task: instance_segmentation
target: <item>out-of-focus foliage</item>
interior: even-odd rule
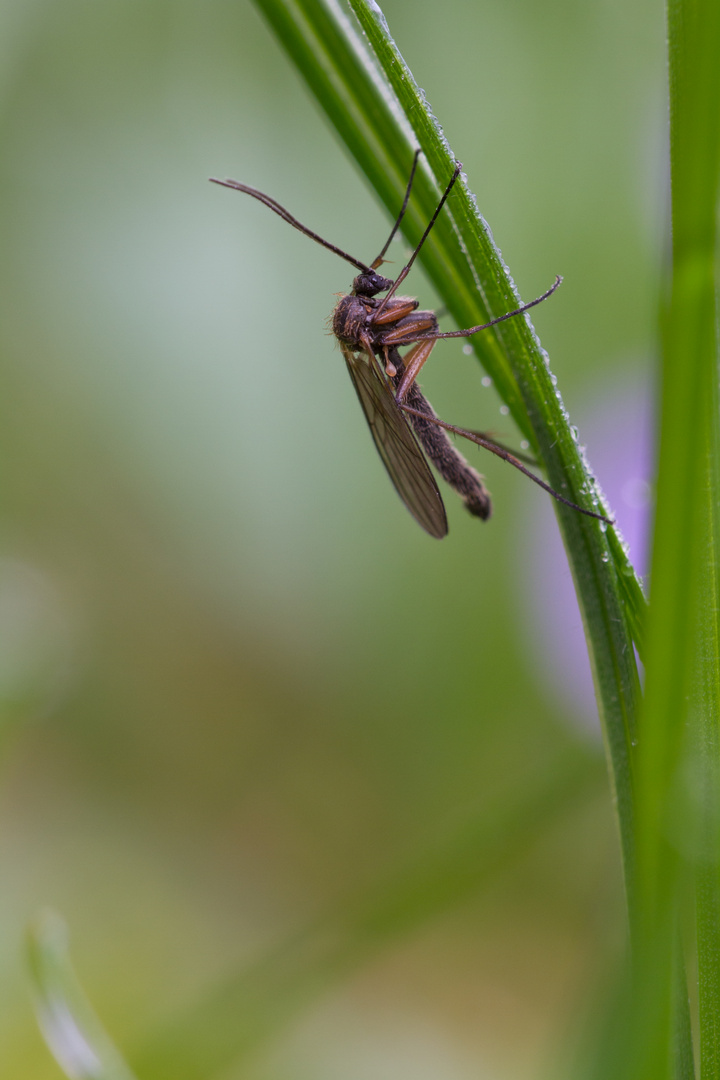
[[[495,517],[486,527],[466,517],[448,495],[451,536],[440,545],[422,535],[387,486],[326,323],[336,293],[349,286],[348,268],[257,205],[207,185],[208,175],[231,175],[268,191],[307,224],[362,259],[373,256],[390,228],[252,7],[244,3],[64,2],[5,5],[2,14],[2,394],[3,522],[0,576],[0,685],[3,713],[0,1071],[15,1076],[58,1077],[33,1022],[21,953],[24,926],[42,905],[60,909],[71,928],[76,966],[102,1020],[122,1049],[144,1046],[218,984],[231,980],[294,932],[345,911],[404,866],[507,809],[562,767],[597,775],[511,859],[426,925],[405,912],[408,935],[319,999],[307,988],[307,1011],[244,1067],[243,1076],[530,1076],[562,1030],[590,976],[605,968],[622,934],[619,861],[599,746],[579,726],[571,608],[555,611],[556,666],[549,667],[547,608],[533,605],[550,567],[546,499],[497,462],[481,462],[495,497]],[[536,295],[561,271],[564,287],[535,317],[573,416],[589,415],[602,396],[608,417],[589,460],[603,458],[602,432],[642,379],[654,349],[654,296],[664,184],[663,13],[646,3],[403,3],[384,4],[396,37],[443,123],[524,297]],[[423,384],[443,417],[516,437],[460,343],[443,343]],[[620,462],[620,476],[601,476],[622,518],[642,504],[633,463]],[[410,282],[425,304],[436,301],[418,271]]]

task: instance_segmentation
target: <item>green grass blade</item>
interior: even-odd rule
[[[38,1023],[48,1046],[60,1067],[71,1080],[134,1080],[133,1074],[125,1064],[95,1015],[78,982],[69,962],[66,927],[58,916],[48,913],[31,930],[28,937],[28,952],[35,1007]]]
[[[668,11],[670,51],[673,279],[665,326],[663,433],[660,463],[657,539],[652,568],[660,583],[653,586],[653,607],[657,588],[657,613],[653,613],[653,644],[648,723],[669,731],[667,749],[658,749],[652,778],[669,786],[675,779],[663,765],[682,736],[675,730],[689,723],[699,797],[691,799],[689,831],[697,834],[696,879],[700,1066],[702,1080],[720,1079],[720,627],[718,622],[720,551],[720,414],[718,400],[718,201],[720,181],[720,6],[713,0],[671,0]],[[673,668],[661,670],[670,653],[671,619],[682,635],[672,651]],[[672,489],[687,468],[679,505],[672,500]],[[678,529],[672,522],[672,511],[686,527]],[[654,871],[649,857],[648,875]]]
[[[661,437],[647,650],[647,693],[640,734],[638,762],[638,885],[635,993],[628,1019],[636,1040],[623,1074],[636,1080],[656,1080],[677,1075],[678,1059],[672,1052],[673,1032],[677,1026],[672,955],[684,902],[693,887],[692,870],[696,870],[701,1078],[720,1078],[719,877],[720,858],[718,736],[720,717],[720,638],[718,630],[718,507],[720,480],[718,468],[717,213],[720,148],[720,9],[715,0],[678,0],[669,6],[672,210],[673,228],[672,279],[663,314]]]
[[[370,182],[393,216],[400,205],[412,156],[412,132],[425,153],[404,230],[411,243],[418,239],[456,162],[426,101],[391,38],[377,4],[351,0],[353,8],[374,51],[374,57],[336,0],[255,0]],[[633,629],[639,633],[644,617],[642,592],[616,531],[560,506],[557,511],[581,606],[606,736],[618,809],[627,887],[632,892],[634,849],[632,752],[639,687],[632,641]],[[472,339],[473,346],[527,438],[544,463],[552,486],[575,502],[594,510],[604,505],[558,393],[544,353],[527,317],[510,320]],[[518,306],[518,294],[463,177],[458,183],[421,254],[422,264],[460,326],[476,325]]]

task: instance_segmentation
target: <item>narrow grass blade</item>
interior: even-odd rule
[[[662,319],[662,390],[660,452],[647,649],[647,694],[639,735],[637,783],[637,837],[638,865],[633,997],[626,1018],[626,1055],[612,1076],[636,1080],[691,1077],[687,1008],[677,994],[677,939],[688,918],[688,900],[695,891],[698,958],[700,1074],[703,1080],[720,1078],[720,800],[719,731],[720,718],[719,547],[718,508],[720,504],[717,306],[717,211],[720,170],[720,12],[717,0],[673,0],[668,7],[671,105],[672,273]]]
[[[642,867],[650,902],[668,891],[660,863],[667,818],[677,804],[677,757],[687,730],[692,788],[681,789],[687,839],[680,870],[694,862],[697,929],[700,1067],[702,1080],[720,1080],[720,490],[720,412],[718,398],[718,207],[720,180],[720,7],[715,0],[671,0],[668,9],[670,60],[673,251],[672,282],[665,319],[663,416],[655,548],[653,556],[653,615],[646,728],[657,740],[647,771],[649,829]],[[674,498],[674,485],[680,481],[679,501]]]

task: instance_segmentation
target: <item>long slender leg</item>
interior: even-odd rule
[[[583,508],[561,495],[545,482],[530,471],[512,454],[503,447],[483,437],[478,433],[450,424],[439,419],[433,412],[431,417],[423,408],[418,409],[408,393],[408,404],[400,403],[399,407],[411,416],[440,427],[445,430],[461,436],[490,451],[516,468],[560,502],[574,509],[583,515],[600,520],[611,526],[615,522],[601,514]]]
[[[437,330],[437,319],[433,312],[412,311],[399,320],[397,325],[383,335],[383,344],[405,345],[410,343],[414,346],[404,357],[406,372],[395,396],[398,403],[403,401],[411,384],[428,358],[435,342],[443,338],[466,337],[522,313],[540,303],[551,295],[563,280],[558,276],[552,287],[541,296],[515,310],[482,325],[462,330],[444,333]],[[381,325],[388,311],[384,311],[378,320],[377,313],[373,313],[373,323]],[[433,328],[426,333],[423,324],[434,323]],[[391,300],[391,309],[398,301]],[[429,344],[430,348],[423,348]]]
[[[442,338],[449,338],[466,337],[523,313],[533,307],[539,304],[552,295],[562,282],[562,277],[558,275],[550,288],[540,296],[532,301],[514,310],[483,324],[462,330],[429,334],[417,338],[414,340],[438,340]]]
[[[435,345],[435,340],[417,342],[403,357],[404,373],[400,373],[396,386],[395,400],[398,405],[402,406],[408,392]],[[469,432],[485,443],[490,443],[513,458],[523,462],[527,465],[537,466],[537,462],[534,458],[517,451],[511,451],[504,445],[491,437],[489,433],[478,431]],[[388,377],[393,379],[399,373],[396,365],[390,357],[391,346],[383,343],[383,351],[385,359],[385,370]]]

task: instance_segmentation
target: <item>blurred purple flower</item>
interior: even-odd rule
[[[587,404],[576,409],[581,444],[585,446],[591,466],[608,500],[630,551],[630,557],[638,573],[644,576],[648,569],[651,514],[651,486],[653,475],[653,433],[652,400],[648,379],[639,374],[627,376],[612,390],[589,395]],[[530,631],[530,648],[542,679],[584,728],[597,728],[597,711],[583,628],[570,572],[551,506],[548,502],[543,507],[531,539],[532,551],[523,552],[523,564],[529,569],[525,583],[531,618],[526,621]]]

